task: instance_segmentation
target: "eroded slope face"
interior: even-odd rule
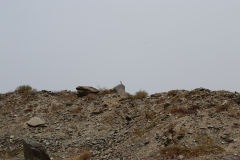
[[[22,145],[21,138],[29,137],[45,145],[50,155],[53,159],[59,160],[78,155],[82,152],[86,151],[90,151],[92,155],[91,159],[149,159],[222,159],[240,155],[240,151],[237,146],[240,146],[240,94],[223,91],[212,91],[205,89],[197,89],[192,91],[176,90],[165,93],[155,94],[148,98],[138,99],[128,95],[122,96],[113,93],[105,94],[93,95],[81,98],[77,97],[75,93],[66,91],[55,93],[44,91],[27,94],[14,93],[0,94],[0,157],[7,157],[14,159],[23,159]],[[38,117],[42,119],[46,122],[44,126],[30,127],[25,123],[33,117]]]

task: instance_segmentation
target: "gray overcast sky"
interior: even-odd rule
[[[68,89],[74,90],[77,85],[88,85],[96,87],[105,87],[110,88],[118,84],[121,79],[130,93],[143,89],[151,93],[166,91],[173,89],[193,89],[199,87],[203,87],[215,90],[223,89],[235,91],[240,91],[240,0],[234,0],[40,0],[36,1],[30,0],[0,0],[0,93],[13,90],[21,84],[28,84],[37,89],[58,90]]]

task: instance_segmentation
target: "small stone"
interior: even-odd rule
[[[179,159],[183,159],[185,157],[183,155],[179,155],[178,157]]]
[[[33,127],[44,126],[45,125],[45,121],[38,117],[34,117],[30,119],[27,123],[29,126]]]
[[[60,127],[56,127],[58,128],[55,128],[55,130],[60,130]]]
[[[210,129],[211,128],[215,128],[211,125],[206,126]]]

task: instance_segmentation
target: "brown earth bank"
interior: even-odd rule
[[[207,159],[211,160],[232,159],[240,160],[240,94],[226,91],[212,91],[203,88],[199,88],[191,91],[181,90],[175,90],[167,92],[154,94],[150,96],[134,96],[127,94],[119,95],[114,92],[106,90],[95,94],[90,94],[84,97],[78,97],[77,93],[69,91],[54,92],[48,91],[41,91],[13,92],[4,94],[0,94],[0,160],[24,160],[22,141],[25,138],[30,138],[40,143],[46,148],[48,153],[53,160],[65,160],[86,153],[91,153],[91,160],[168,160],[185,159],[198,160]],[[40,123],[28,121],[34,117],[41,120]]]

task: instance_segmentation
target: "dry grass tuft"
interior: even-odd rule
[[[145,91],[139,91],[134,94],[136,95],[132,95],[128,93],[127,95],[128,99],[142,99],[147,97],[148,95],[149,94]]]
[[[84,152],[82,153],[78,156],[71,158],[67,159],[70,160],[87,160],[93,155],[89,152]]]
[[[182,115],[189,114],[196,114],[198,109],[200,108],[197,106],[192,106],[188,108],[186,107],[179,107],[175,106],[169,109],[169,111],[170,113],[175,114],[184,114]]]
[[[25,96],[30,95],[36,92],[37,91],[30,86],[28,85],[22,85],[18,87],[15,89],[15,93],[16,92]]]
[[[176,145],[164,148],[161,151],[162,154],[167,157],[176,157],[180,155],[182,155],[186,158],[196,157],[204,155],[214,154],[218,154],[223,152],[225,150],[219,146],[215,145],[213,139],[207,135],[203,134],[196,135],[196,137],[198,141],[198,145],[192,148],[181,146]]]
[[[219,146],[212,144],[212,141],[211,141],[204,144],[199,145],[193,148],[189,148],[189,147],[175,145],[171,146],[161,149],[161,154],[162,154],[166,157],[170,157],[175,158],[179,156],[179,155],[183,155],[186,158],[196,157],[204,155],[214,154],[218,154],[223,152],[225,150]]]
[[[135,97],[134,95],[135,99],[142,99],[147,97],[148,95],[149,94],[145,91],[138,91],[137,93],[136,91]]]

